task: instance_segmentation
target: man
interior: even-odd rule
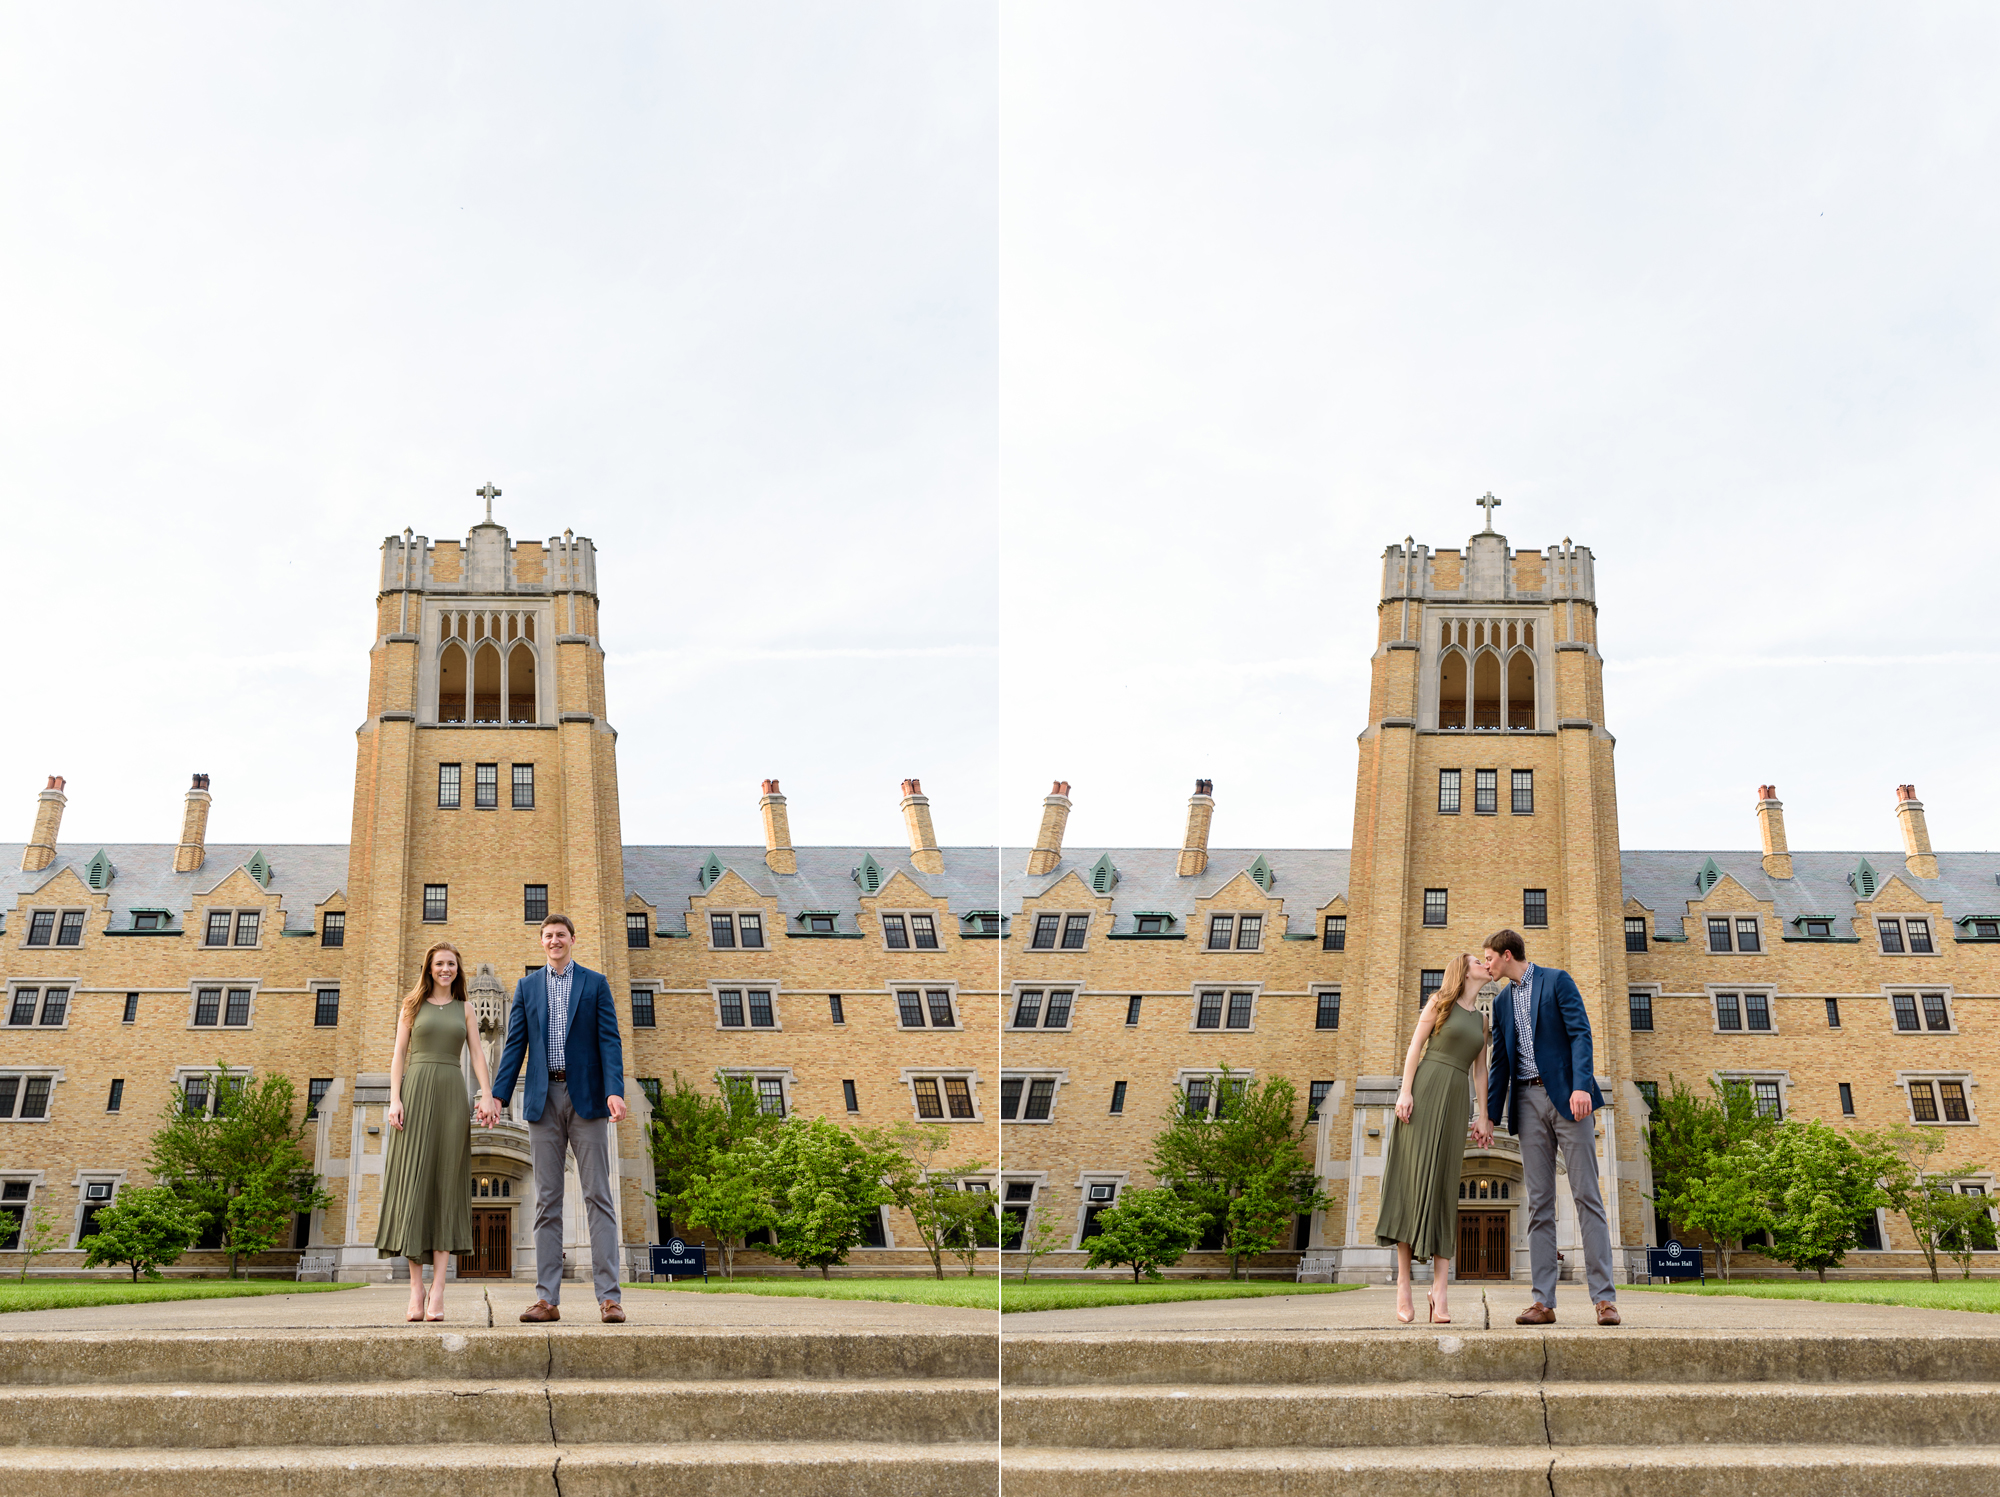
[[[552,1322],[560,1319],[565,1151],[574,1152],[588,1222],[596,1293],[603,1323],[622,1323],[618,1241],[609,1174],[609,1127],[626,1117],[621,1043],[614,1000],[605,977],[571,960],[575,938],[573,924],[566,915],[549,914],[540,931],[548,965],[522,978],[515,991],[504,1050],[481,1121],[496,1124],[525,1062],[523,1113],[528,1124],[536,1181],[535,1234],[538,1301],[519,1317],[524,1322]]]
[[[1511,929],[1490,936],[1483,954],[1491,976],[1511,984],[1495,998],[1485,1137],[1490,1142],[1493,1123],[1503,1123],[1519,1139],[1528,1201],[1530,1259],[1535,1302],[1516,1318],[1519,1325],[1553,1325],[1558,1272],[1555,1197],[1555,1153],[1560,1146],[1581,1230],[1589,1289],[1599,1326],[1619,1325],[1608,1226],[1600,1193],[1591,1114],[1604,1103],[1594,1076],[1592,1034],[1578,987],[1567,972],[1527,964],[1523,938]]]

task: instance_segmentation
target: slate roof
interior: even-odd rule
[[[623,852],[626,890],[659,910],[662,922],[686,912],[688,898],[703,893],[698,872],[712,852],[724,868],[741,876],[760,896],[773,897],[788,923],[805,910],[856,913],[863,892],[852,874],[870,854],[883,870],[884,882],[900,871],[928,894],[943,897],[955,918],[996,908],[995,881],[997,849],[990,847],[949,847],[941,849],[945,872],[933,876],[912,867],[908,846],[801,846],[794,849],[799,871],[793,875],[775,875],[765,864],[765,847],[761,845],[687,845],[625,846]]]
[[[1347,892],[1350,856],[1347,849],[1210,849],[1207,871],[1187,879],[1176,873],[1180,848],[1064,848],[1064,856],[1053,872],[1032,877],[1024,873],[1031,848],[1006,848],[1002,852],[1003,910],[1017,914],[1025,899],[1041,895],[1072,871],[1088,884],[1091,868],[1107,853],[1119,877],[1111,893],[1114,933],[1134,931],[1138,911],[1165,911],[1184,923],[1198,901],[1213,896],[1263,855],[1275,875],[1269,894],[1282,900],[1294,935],[1313,928],[1312,913]]]
[[[193,873],[175,873],[173,866],[178,844],[101,844],[113,867],[113,878],[107,890],[112,913],[110,930],[132,930],[131,912],[136,909],[170,910],[175,930],[198,901],[261,850],[272,868],[268,890],[281,896],[286,930],[314,930],[314,907],[344,887],[349,861],[347,844],[208,844],[203,868]],[[59,842],[54,861],[46,868],[28,873],[19,868],[25,844],[0,844],[0,912],[10,911],[32,900],[33,893],[68,867],[87,885],[87,867],[98,845]]]
[[[1931,881],[1908,873],[1902,851],[1793,852],[1793,879],[1772,879],[1764,873],[1760,851],[1623,851],[1620,866],[1625,898],[1635,898],[1654,913],[1655,934],[1680,939],[1687,902],[1701,897],[1694,880],[1708,858],[1758,899],[1773,901],[1777,917],[1788,923],[1805,915],[1852,920],[1859,895],[1847,879],[1865,856],[1885,888],[1891,879],[1901,879],[1924,900],[1942,903],[1946,919],[1954,922],[1973,916],[2000,917],[2000,852],[1936,853],[1940,877]],[[1844,925],[1836,933],[1850,934]]]

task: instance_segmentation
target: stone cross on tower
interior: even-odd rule
[[[1492,518],[1492,510],[1503,503],[1489,491],[1475,502],[1476,506],[1483,508],[1486,512],[1486,524],[1483,533],[1494,533]]]
[[[489,481],[479,489],[475,491],[475,497],[482,497],[486,502],[486,524],[493,524],[492,509],[492,503],[494,499],[501,496],[502,492]]]

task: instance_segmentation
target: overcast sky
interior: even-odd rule
[[[1463,544],[1489,487],[1516,547],[1573,539],[1595,550],[1626,846],[1754,846],[1754,786],[1777,782],[1796,847],[1896,847],[1893,786],[1915,781],[1942,848],[2000,846],[1992,796],[2000,230],[2000,18],[1989,7],[1124,5],[1100,3],[493,6],[0,6],[0,448],[16,708],[0,741],[0,832],[25,836],[44,774],[69,775],[66,841],[172,840],[189,771],[214,775],[216,839],[345,841],[380,540],[401,528],[461,537],[490,478],[517,539],[575,530],[596,539],[628,841],[754,842],[758,779],[782,776],[800,841],[897,841],[897,780],[921,775],[946,842],[1028,841],[1051,778],[1073,781],[1072,843],[1173,843],[1196,775],[1216,780],[1218,845],[1346,845],[1383,546]]]

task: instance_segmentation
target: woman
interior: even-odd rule
[[[1469,1122],[1483,1147],[1492,1140],[1485,1109],[1488,1029],[1473,1000],[1489,974],[1483,966],[1463,953],[1450,963],[1441,987],[1422,1011],[1408,1051],[1387,1150],[1381,1210],[1376,1230],[1378,1244],[1397,1247],[1397,1320],[1406,1324],[1413,1320],[1412,1259],[1433,1259],[1433,1287],[1427,1294],[1428,1317],[1431,1322],[1450,1323],[1447,1292],[1457,1227],[1457,1199]]]
[[[379,1256],[405,1256],[410,1265],[410,1298],[406,1321],[441,1321],[448,1255],[472,1251],[470,1144],[471,1116],[460,1067],[461,1048],[469,1044],[483,1099],[491,1095],[486,1055],[469,1005],[459,952],[446,942],[429,949],[420,981],[402,1003],[390,1072],[389,1138],[386,1145],[381,1213],[376,1242]],[[428,1256],[434,1264],[428,1310],[424,1299],[423,1262]]]

